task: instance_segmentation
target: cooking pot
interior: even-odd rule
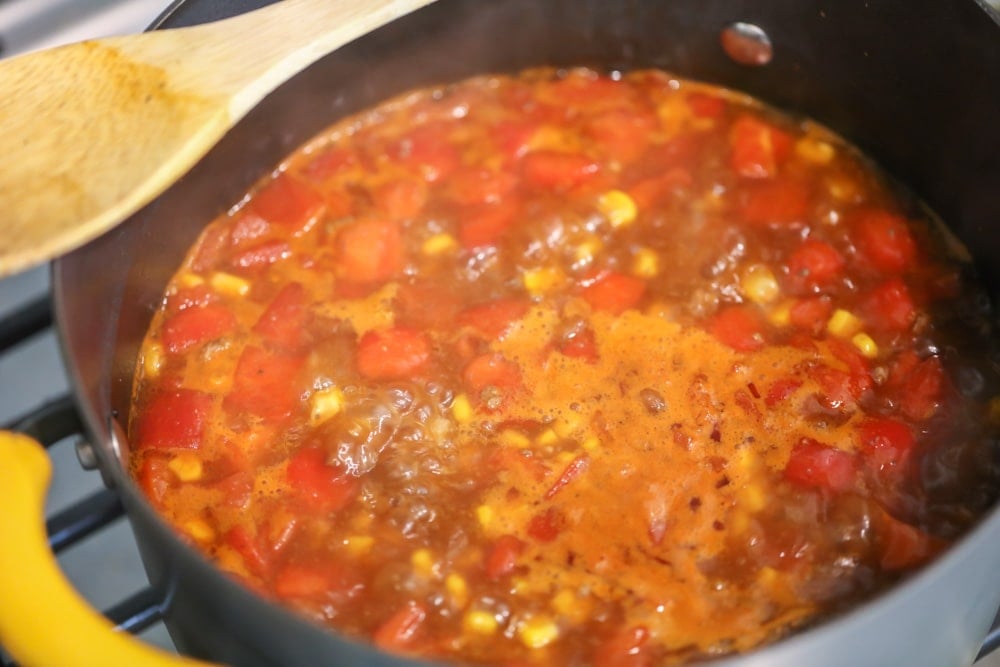
[[[810,116],[847,137],[920,195],[969,248],[991,293],[1000,285],[994,266],[1000,253],[1000,16],[975,0],[916,3],[906,0],[623,0],[442,0],[359,39],[315,64],[270,95],[179,183],[120,227],[54,264],[55,306],[66,362],[104,477],[120,491],[152,585],[163,597],[165,622],[180,652],[238,665],[399,664],[407,663],[314,625],[237,585],[176,537],[145,500],[127,474],[128,445],[124,433],[137,350],[168,279],[204,225],[239,200],[245,191],[298,145],[339,118],[408,89],[450,81],[489,71],[514,71],[528,66],[580,64],[610,68],[660,67],[690,78],[740,89],[791,112]],[[1000,511],[992,511],[979,526],[933,564],[869,603],[764,649],[716,663],[734,667],[810,665],[816,667],[911,665],[942,667],[972,664],[1000,602]],[[257,0],[177,0],[155,27],[175,27],[220,18],[268,3]],[[774,58],[766,64],[735,63],[720,45],[720,32],[737,21],[759,27],[769,39]],[[0,469],[18,465],[10,444],[0,447]],[[29,613],[24,613],[25,632],[36,631]]]

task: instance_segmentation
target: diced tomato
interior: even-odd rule
[[[189,389],[176,389],[155,394],[142,412],[138,424],[138,448],[168,448],[199,449],[214,400],[210,394]]]
[[[143,458],[137,474],[137,480],[140,487],[148,498],[158,505],[162,503],[167,492],[173,484],[174,476],[168,466],[170,459],[165,456],[146,454]]]
[[[430,360],[431,352],[431,344],[426,335],[421,332],[404,327],[394,327],[386,329],[372,330],[365,333],[358,342],[356,362],[359,373],[369,379],[379,380],[408,378],[421,372]]]
[[[360,595],[365,585],[358,575],[343,564],[331,559],[324,559],[323,563],[289,563],[282,567],[274,576],[273,589],[280,599],[308,599],[341,604]]]
[[[649,146],[649,136],[657,128],[657,119],[650,114],[620,109],[612,109],[594,117],[587,122],[584,130],[587,135],[597,143],[602,153],[609,157],[622,163],[631,162],[640,156]]]
[[[520,209],[516,200],[504,200],[496,203],[478,205],[467,208],[459,214],[459,240],[464,248],[473,249],[496,244],[500,239],[504,232],[516,222]]]
[[[845,261],[842,255],[830,244],[820,240],[812,239],[807,239],[800,244],[789,258],[788,263],[789,273],[793,286],[801,287],[821,287],[827,285],[841,276],[845,265]]]
[[[946,377],[939,357],[931,356],[919,362],[908,376],[899,395],[899,403],[900,411],[906,416],[915,421],[922,421],[931,417],[939,406],[946,383]]]
[[[495,203],[499,202],[517,186],[517,177],[512,173],[505,170],[493,170],[484,168],[463,170],[455,173],[449,182],[449,190],[450,198],[460,205],[466,206]]]
[[[873,381],[867,360],[861,354],[856,347],[836,338],[831,338],[826,341],[828,347],[835,357],[847,365],[850,378],[850,390],[853,397],[858,399],[873,386]]]
[[[628,189],[628,193],[636,205],[639,211],[647,210],[671,194],[681,192],[692,185],[693,180],[689,170],[680,166],[671,168],[662,174],[641,180]]]
[[[868,209],[857,214],[852,221],[852,234],[863,259],[878,271],[889,274],[899,274],[909,269],[914,265],[917,255],[917,246],[905,219],[882,210]]]
[[[161,331],[161,340],[168,351],[175,354],[180,354],[197,345],[220,338],[234,331],[237,325],[236,318],[228,307],[221,303],[210,303],[201,307],[191,307],[181,310],[165,321]]]
[[[826,296],[800,299],[796,300],[789,309],[789,322],[797,328],[815,333],[819,333],[824,328],[833,310],[832,301]]]
[[[244,249],[232,256],[230,263],[232,267],[250,272],[259,270],[290,257],[292,253],[289,245],[286,241],[275,239],[264,241]]]
[[[231,230],[228,225],[209,225],[197,245],[192,265],[193,270],[202,272],[217,268],[221,265],[230,246]]]
[[[593,654],[592,663],[594,667],[651,667],[654,662],[647,643],[650,634],[644,626],[622,628],[600,643]]]
[[[766,325],[762,316],[755,307],[744,305],[732,305],[725,307],[715,314],[707,323],[707,330],[721,342],[738,351],[749,352],[762,348],[766,342]]]
[[[300,393],[296,387],[296,377],[305,360],[302,356],[275,350],[267,350],[251,345],[244,349],[236,365],[232,388],[222,403],[226,409],[235,412],[247,412],[268,421],[279,421],[291,415],[300,401]]]
[[[335,175],[359,165],[359,160],[357,155],[353,150],[334,145],[317,154],[312,156],[303,169],[303,176],[309,180],[318,183],[322,183]]]
[[[723,115],[726,107],[726,102],[721,98],[713,95],[701,93],[693,93],[687,97],[687,103],[692,112],[696,117],[717,119]]]
[[[518,159],[527,153],[530,147],[531,141],[538,128],[538,122],[505,121],[497,124],[492,134],[498,149],[502,154],[511,159]]]
[[[233,247],[237,248],[244,247],[251,243],[268,235],[272,230],[272,224],[256,213],[250,206],[239,212],[232,221],[230,241]]]
[[[645,281],[632,276],[611,271],[601,272],[595,279],[586,284],[582,292],[582,296],[594,309],[607,311],[613,314],[619,314],[638,305],[645,293],[646,287]]]
[[[875,287],[861,299],[860,310],[867,321],[875,328],[879,330],[893,332],[902,332],[908,330],[914,321],[917,313],[916,307],[906,284],[900,278],[892,278]]]
[[[390,219],[395,220],[405,220],[418,215],[423,208],[428,198],[427,186],[424,182],[410,179],[398,179],[380,185],[373,193],[374,202],[379,211]]]
[[[852,454],[809,438],[803,438],[792,450],[784,471],[785,478],[802,485],[819,488],[827,491],[842,492],[852,487],[855,481],[857,469],[856,461]]]
[[[517,560],[525,546],[523,542],[515,536],[507,534],[500,537],[493,545],[486,557],[485,566],[487,576],[491,579],[495,580],[512,573],[517,564]]]
[[[301,283],[294,282],[288,284],[279,291],[253,327],[253,331],[268,342],[287,349],[295,349],[301,346],[305,340],[306,309],[305,304],[305,290]]]
[[[264,576],[270,569],[272,564],[270,552],[260,545],[255,532],[243,524],[237,524],[224,535],[223,541],[241,556],[245,565],[250,572],[257,576]]]
[[[298,450],[288,462],[286,476],[292,492],[308,507],[315,512],[322,513],[336,512],[342,510],[354,500],[360,488],[360,480],[346,471],[342,466],[328,465],[326,452],[322,448],[309,446]]]
[[[589,327],[580,327],[561,339],[558,349],[562,354],[574,358],[582,359],[590,363],[596,363],[599,359],[599,353],[594,333]]]
[[[557,537],[564,527],[566,522],[565,518],[558,509],[551,507],[544,511],[535,515],[530,519],[526,529],[527,534],[534,539],[540,542],[547,543],[552,541]]]
[[[188,308],[205,306],[218,300],[219,296],[208,284],[202,283],[194,286],[181,288],[167,297],[165,310],[169,313],[179,311]]]
[[[521,373],[517,364],[506,359],[502,355],[494,353],[486,353],[475,358],[467,364],[463,372],[463,379],[472,391],[478,393],[489,387],[505,390],[515,389],[521,385]]]
[[[881,471],[902,466],[907,461],[915,443],[915,438],[910,428],[901,422],[887,418],[868,418],[858,428],[858,436],[860,448],[865,455],[865,459],[871,463],[875,470]]]
[[[402,164],[411,168],[427,182],[433,183],[451,174],[461,165],[461,157],[458,151],[448,138],[449,125],[441,122],[430,122],[415,129],[390,148],[389,154]]]
[[[401,652],[411,647],[416,639],[427,616],[427,611],[421,604],[411,601],[398,610],[382,623],[374,632],[372,636],[373,643],[381,649],[392,652]]]
[[[355,283],[368,283],[385,281],[392,278],[402,269],[404,260],[404,250],[400,229],[396,222],[377,219],[361,219],[350,223],[341,228],[337,234],[335,244],[335,259],[340,277]]]
[[[502,339],[504,335],[512,323],[522,318],[530,307],[530,303],[522,299],[509,298],[495,300],[467,308],[458,315],[458,321],[461,325],[472,326],[490,339]]]
[[[763,121],[745,114],[733,122],[730,138],[730,165],[741,176],[758,179],[772,177],[776,175],[780,166],[791,152],[793,140],[789,134]]]
[[[559,191],[566,191],[593,176],[599,171],[599,164],[587,156],[575,153],[566,153],[547,150],[530,152],[521,159],[522,176],[527,183],[538,188]]]
[[[796,378],[790,377],[777,380],[771,386],[765,398],[765,403],[769,408],[777,405],[785,400],[793,394],[798,388],[802,386],[802,381]]]
[[[254,194],[250,206],[255,213],[271,223],[295,231],[302,229],[308,224],[316,219],[323,208],[324,201],[322,196],[308,184],[289,174],[283,172]]]
[[[744,220],[751,225],[785,227],[805,224],[810,208],[811,195],[806,185],[798,181],[785,179],[755,183],[748,187],[743,194],[741,213]]]
[[[252,497],[253,489],[253,478],[250,472],[245,470],[232,473],[216,483],[216,489],[222,493],[222,501],[225,505],[246,510]],[[260,452],[252,452],[254,456],[259,456]]]
[[[552,498],[561,490],[584,473],[590,465],[590,457],[584,453],[574,458],[563,471],[559,477],[548,490],[544,496],[547,501]]]
[[[880,522],[879,542],[881,549],[880,567],[884,570],[902,570],[920,566],[936,555],[943,547],[942,541],[935,538],[918,528],[903,522],[884,513]]]

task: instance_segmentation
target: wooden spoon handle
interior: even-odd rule
[[[0,277],[46,260],[89,241],[125,219],[179,178],[218,141],[225,132],[270,91],[329,51],[433,0],[288,0],[227,20],[199,26],[84,42],[0,61],[0,183]]]

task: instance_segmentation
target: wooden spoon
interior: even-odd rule
[[[231,19],[198,26],[83,42],[0,61],[0,276],[13,273],[82,245],[124,220],[178,179],[267,93],[319,58],[346,43],[433,0],[287,0]]]

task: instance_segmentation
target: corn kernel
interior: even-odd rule
[[[769,311],[767,315],[768,321],[773,325],[777,327],[784,327],[789,325],[791,321],[791,308],[794,302],[790,300],[782,302]]]
[[[426,578],[430,578],[436,575],[437,565],[431,552],[427,549],[417,549],[411,556],[411,564],[418,575]]]
[[[163,347],[158,343],[151,343],[145,347],[143,358],[143,368],[146,379],[154,379],[158,376],[163,364]]]
[[[468,599],[468,587],[464,578],[457,574],[453,573],[448,575],[445,581],[445,585],[454,606],[460,608],[466,606]]]
[[[582,447],[586,450],[591,452],[595,451],[600,448],[600,440],[597,436],[591,435],[584,439],[582,443]]]
[[[859,332],[863,325],[862,321],[856,316],[848,311],[841,309],[836,309],[827,324],[827,331],[836,336],[843,338],[848,338]]]
[[[184,523],[184,530],[188,535],[197,541],[202,542],[211,542],[215,537],[215,531],[207,522],[202,519],[193,519]]]
[[[487,505],[481,505],[476,508],[476,516],[481,526],[485,528],[491,524],[495,516],[495,513],[492,507]]]
[[[459,394],[454,399],[451,406],[452,414],[457,422],[462,423],[467,423],[471,421],[473,417],[473,409],[470,401],[467,395],[463,394]]]
[[[776,278],[770,268],[762,264],[754,264],[746,268],[741,275],[741,284],[744,295],[753,302],[762,305],[774,302],[780,295],[780,288]]]
[[[310,398],[310,418],[311,424],[315,426],[324,422],[340,412],[344,404],[344,398],[342,390],[336,386],[333,386],[314,392]]]
[[[656,252],[648,248],[641,248],[634,254],[632,265],[632,272],[635,276],[647,279],[655,277],[659,272],[659,257]]]
[[[758,571],[757,579],[759,584],[767,586],[778,582],[780,578],[779,572],[773,568],[765,566]]]
[[[611,190],[599,196],[597,204],[598,209],[607,219],[613,228],[618,228],[630,225],[637,217],[637,208],[635,202],[628,194],[620,190]]]
[[[559,436],[553,428],[548,428],[541,432],[536,438],[536,444],[543,446],[549,446],[559,442]]]
[[[828,192],[836,199],[842,202],[853,202],[858,200],[859,196],[859,189],[858,184],[853,181],[846,178],[841,177],[839,178],[831,178],[827,180],[826,184]]]
[[[232,297],[240,297],[244,296],[249,292],[250,286],[249,282],[237,276],[223,272],[215,272],[210,277],[209,282],[213,289],[222,294]]]
[[[877,357],[879,352],[877,344],[868,334],[861,332],[853,336],[851,340],[853,344],[861,353],[865,357],[869,359],[873,359]]]
[[[367,535],[355,535],[344,538],[343,543],[346,548],[353,556],[361,556],[369,552],[374,544],[374,537]]]
[[[575,437],[583,425],[583,420],[579,413],[573,412],[568,412],[554,421],[552,427],[555,432],[560,438],[567,439]]]
[[[554,267],[544,267],[525,271],[522,277],[522,281],[526,290],[534,296],[540,295],[550,291],[561,283],[563,277],[560,271]]]
[[[532,444],[528,436],[521,432],[514,429],[506,429],[499,434],[502,444],[508,446],[523,449],[528,447]]]
[[[542,648],[549,644],[558,638],[559,634],[558,626],[550,618],[543,616],[536,616],[526,620],[518,627],[518,636],[522,643],[529,648],[536,649]]]
[[[574,256],[577,264],[591,264],[604,245],[598,237],[593,237],[584,241],[577,245],[574,252]]]
[[[491,635],[495,633],[499,625],[495,616],[489,612],[481,610],[474,610],[466,613],[463,618],[463,627],[465,631],[472,634],[487,635]]]
[[[204,278],[196,273],[189,271],[185,271],[177,276],[177,283],[183,287],[194,287],[204,283]]]
[[[825,165],[830,163],[835,155],[835,149],[831,144],[812,137],[805,137],[797,141],[795,147],[795,151],[798,156],[809,162],[819,165]]]
[[[190,482],[195,481],[201,478],[203,473],[203,468],[202,463],[198,456],[192,452],[183,451],[177,454],[170,460],[167,466],[177,477],[181,482]]]
[[[551,608],[561,616],[566,618],[575,623],[582,623],[588,619],[591,611],[592,605],[587,599],[582,599],[573,591],[569,589],[563,589],[553,597],[550,603]]]
[[[767,504],[767,499],[765,494],[760,485],[751,483],[744,487],[741,494],[741,499],[745,510],[752,513],[756,513],[764,509]]]
[[[456,239],[448,233],[440,233],[431,236],[424,241],[421,247],[423,254],[430,256],[437,256],[454,250],[458,245]]]

